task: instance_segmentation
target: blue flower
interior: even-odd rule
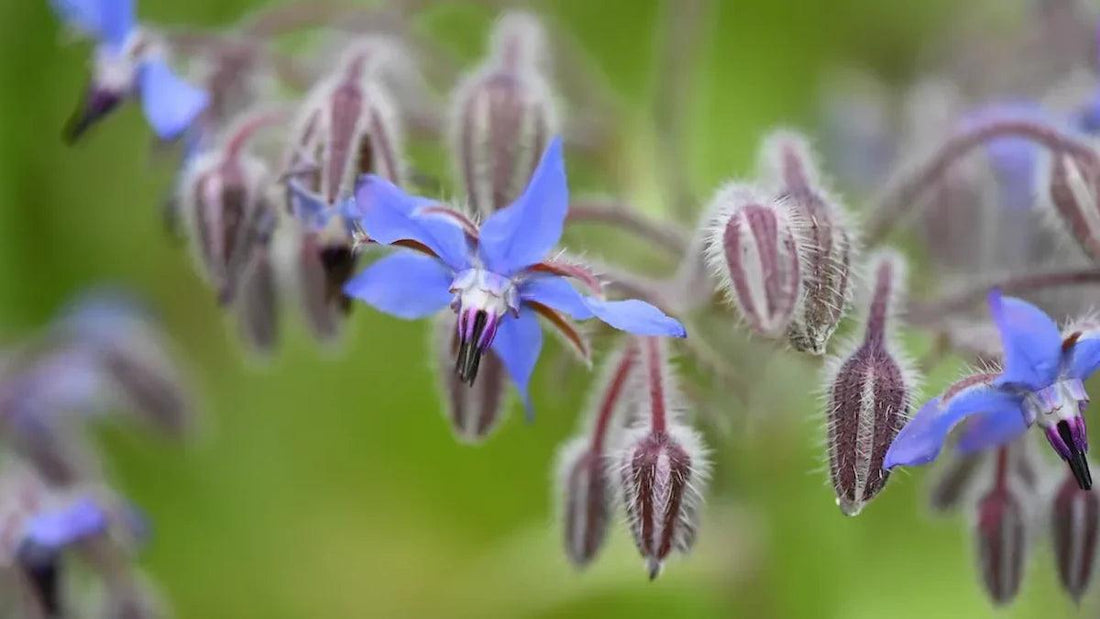
[[[920,465],[935,459],[952,428],[965,420],[969,420],[957,446],[962,452],[970,452],[1002,445],[1016,438],[1037,423],[1058,455],[1067,462],[1082,489],[1092,487],[1086,457],[1088,445],[1084,414],[1089,401],[1083,382],[1100,367],[1100,325],[1092,324],[1079,328],[1071,328],[1065,338],[1051,318],[1040,309],[1020,299],[1002,297],[998,289],[989,293],[990,312],[1000,334],[1004,352],[1004,368],[1000,373],[974,374],[956,383],[941,395],[925,404],[897,436],[886,455],[884,467]]]
[[[473,385],[482,354],[491,349],[502,361],[531,413],[527,386],[540,352],[542,336],[536,316],[540,314],[561,329],[567,322],[559,312],[578,320],[597,318],[615,328],[640,335],[685,337],[684,326],[652,305],[639,300],[610,301],[579,293],[565,277],[572,276],[598,290],[582,268],[546,259],[561,237],[568,207],[568,191],[560,139],[555,139],[548,147],[523,194],[513,204],[494,213],[479,226],[434,200],[411,196],[384,179],[372,175],[361,178],[349,211],[373,242],[403,248],[379,260],[348,282],[345,293],[389,314],[406,319],[424,318],[450,306],[457,314],[458,355],[455,368],[461,379]]]
[[[65,134],[70,141],[77,139],[93,124],[114,109],[125,99],[135,96],[140,100],[146,120],[161,139],[174,139],[184,132],[209,104],[209,94],[181,79],[167,64],[162,48],[136,25],[132,0],[50,0],[54,10],[67,26],[95,40],[96,46],[93,78],[83,103],[71,120]]]

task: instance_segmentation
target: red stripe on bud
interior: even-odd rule
[[[1003,448],[997,452],[996,474],[993,488],[976,504],[976,520],[975,531],[978,561],[984,587],[995,605],[1006,605],[1014,599],[1020,589],[1027,552],[1027,517],[1013,484],[1009,480],[1008,450]]]

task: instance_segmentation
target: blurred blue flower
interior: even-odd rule
[[[939,397],[929,401],[899,433],[886,455],[884,468],[925,464],[936,458],[952,428],[964,420],[970,420],[958,448],[966,453],[1002,445],[1012,440],[1036,423],[1042,427],[1051,446],[1067,462],[1082,489],[1091,487],[1091,478],[1085,457],[1088,447],[1084,413],[1089,401],[1082,382],[1100,367],[1100,328],[1093,327],[1083,331],[1073,330],[1065,339],[1052,319],[1040,309],[1018,298],[1004,298],[996,288],[989,295],[990,312],[1000,334],[1004,352],[1004,367],[1000,373],[973,375],[958,382]]]
[[[369,175],[360,180],[354,200],[343,206],[375,243],[404,248],[378,261],[349,281],[344,292],[390,314],[405,319],[423,318],[450,306],[458,313],[457,333],[460,344],[455,370],[463,381],[473,384],[482,355],[491,348],[502,361],[531,413],[527,389],[543,340],[536,315],[543,314],[560,329],[565,321],[557,311],[579,320],[597,318],[615,328],[641,335],[685,337],[684,326],[651,304],[638,300],[609,301],[579,293],[565,277],[573,276],[597,290],[583,268],[562,265],[547,257],[561,237],[568,207],[568,191],[560,138],[553,140],[548,147],[523,194],[513,204],[496,212],[478,226],[461,214],[430,199],[412,196],[380,177]]]
[[[65,134],[70,141],[77,139],[93,124],[118,106],[120,102],[136,96],[140,101],[147,121],[160,139],[174,139],[184,132],[209,104],[209,95],[182,79],[167,64],[162,47],[147,36],[136,24],[132,0],[50,0],[53,8],[65,25],[95,40],[96,46],[93,79],[82,104],[70,121]]]

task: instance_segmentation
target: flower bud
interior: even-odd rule
[[[762,175],[774,184],[777,191],[789,205],[790,216],[802,260],[802,298],[791,319],[788,337],[794,349],[813,354],[824,354],[828,342],[850,305],[853,287],[851,272],[857,253],[855,233],[846,211],[825,189],[806,140],[799,134],[780,130],[766,138],[762,152]]]
[[[298,296],[309,327],[316,337],[323,341],[331,341],[339,335],[344,320],[352,308],[351,299],[343,293],[344,285],[354,273],[358,257],[347,240],[304,231],[299,234],[295,257]]]
[[[617,445],[621,438],[632,402],[628,395],[628,389],[638,365],[640,349],[638,339],[627,339],[623,349],[609,357],[594,390],[589,412],[585,417],[583,433],[565,444],[558,456],[558,486],[563,497],[562,514],[564,525],[564,544],[567,556],[574,565],[581,568],[593,560],[603,544],[611,518],[613,494],[607,459],[608,449]]]
[[[452,143],[458,168],[458,175],[463,181],[471,209],[485,216],[508,205],[521,194],[550,138],[558,130],[552,95],[544,69],[545,34],[535,16],[522,12],[507,13],[497,23],[492,36],[492,46],[489,56],[477,70],[462,82],[452,97],[451,129]]]
[[[1057,491],[1051,506],[1050,524],[1054,551],[1059,578],[1063,588],[1078,602],[1090,585],[1093,577],[1098,547],[1097,540],[1100,533],[1100,498],[1095,491],[1081,490],[1074,476],[1067,475]]]
[[[958,509],[963,500],[974,484],[982,467],[983,458],[980,453],[957,455],[939,472],[929,490],[929,503],[933,511],[943,513],[952,512]]]
[[[730,184],[721,188],[711,202],[707,259],[712,271],[720,281],[729,298],[754,332],[771,337],[780,336],[785,332],[799,305],[802,283],[802,273],[799,252],[799,240],[795,232],[788,203],[767,196],[746,185]]]
[[[276,277],[269,248],[265,246],[256,249],[249,264],[243,272],[238,303],[238,318],[240,331],[248,344],[254,351],[261,353],[269,353],[274,346],[278,335],[278,301]]]
[[[629,430],[617,458],[623,500],[636,545],[646,561],[649,576],[652,580],[660,573],[663,563],[673,549],[686,554],[694,544],[698,522],[698,510],[709,469],[701,439],[697,433],[680,420],[673,405],[677,397],[673,375],[660,339],[649,337],[641,339],[641,366],[638,376],[638,388],[630,390],[639,397],[639,407],[644,423]]]
[[[1027,554],[1028,519],[1018,485],[1012,482],[1008,470],[1008,450],[1003,448],[998,452],[994,484],[992,489],[979,500],[976,506],[975,534],[979,567],[984,587],[995,605],[1001,606],[1011,602],[1019,591]]]
[[[472,386],[463,381],[455,371],[455,360],[459,350],[458,331],[456,327],[457,316],[452,313],[443,313],[435,320],[434,354],[445,392],[444,411],[458,440],[470,444],[481,443],[496,428],[506,412],[504,401],[507,377],[504,367],[494,352],[490,351],[482,358],[479,367],[479,378]]]
[[[1048,196],[1054,211],[1064,228],[1077,243],[1083,252],[1094,261],[1100,261],[1100,200],[1097,195],[1100,190],[1100,172],[1095,154],[1090,160],[1067,152],[1056,152],[1051,155],[1049,166]]]
[[[882,467],[886,453],[908,416],[917,379],[909,361],[894,342],[897,309],[905,292],[906,268],[904,260],[895,253],[887,251],[872,256],[869,262],[872,288],[866,302],[863,339],[848,347],[852,352],[828,360],[826,373],[827,425],[827,442],[831,479],[841,511],[850,517],[859,514],[865,504],[882,490],[890,474]]]

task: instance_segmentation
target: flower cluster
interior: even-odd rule
[[[86,606],[88,596],[73,587],[66,575],[70,556],[77,557],[99,576],[104,616],[152,617],[161,615],[156,596],[129,561],[146,538],[148,527],[140,511],[108,487],[84,428],[96,417],[125,412],[169,437],[181,438],[193,423],[193,405],[188,390],[155,325],[128,302],[118,297],[95,295],[77,304],[39,337],[9,349],[0,372],[0,439],[5,455],[0,467],[0,570],[17,589],[3,596],[16,604],[12,616],[45,617],[64,616]]]

